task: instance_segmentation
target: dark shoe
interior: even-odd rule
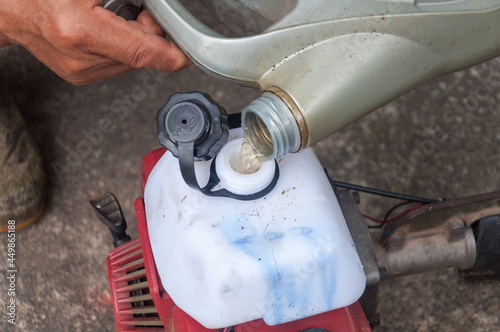
[[[45,202],[46,180],[41,157],[27,128],[18,109],[12,104],[3,105],[0,100],[0,231],[4,232],[8,230],[10,225],[16,224],[14,229],[18,230],[36,221],[42,214]]]

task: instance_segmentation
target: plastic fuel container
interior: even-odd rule
[[[275,325],[311,316],[352,304],[362,295],[365,285],[365,275],[337,199],[319,162],[311,149],[288,155],[277,161],[269,161],[253,174],[235,174],[236,182],[231,183],[231,167],[220,166],[238,150],[237,145],[230,142],[223,147],[216,160],[220,186],[233,186],[245,191],[245,187],[255,185],[264,186],[275,172],[268,170],[279,166],[279,178],[275,188],[267,195],[256,200],[242,201],[224,197],[210,197],[188,187],[182,179],[178,160],[167,151],[154,168],[146,185],[144,199],[151,245],[159,276],[166,291],[180,308],[207,328],[221,328],[263,318],[267,325]],[[207,183],[211,160],[195,163],[199,183]],[[232,131],[230,136],[240,136],[242,131]]]

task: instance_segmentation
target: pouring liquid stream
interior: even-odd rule
[[[252,174],[259,170],[261,166],[264,161],[263,155],[258,152],[250,141],[244,136],[242,144],[235,158],[231,162],[231,166],[233,170],[241,174]]]

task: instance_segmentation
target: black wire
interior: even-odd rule
[[[387,221],[392,212],[398,208],[405,205],[413,203],[417,203],[419,202],[411,201],[407,201],[405,202],[404,202],[397,204],[390,209],[386,214],[383,220],[386,221]]]
[[[387,221],[392,212],[398,208],[405,205],[414,203],[418,203],[419,202],[411,201],[406,201],[395,205],[387,212],[383,220],[386,221]],[[384,226],[384,223],[381,223],[377,225],[368,225],[368,228],[376,229],[381,228]]]
[[[415,196],[402,194],[371,188],[337,181],[333,180],[330,180],[331,186],[347,189],[363,192],[376,195],[388,197],[392,198],[397,199],[419,203],[432,203],[440,201],[438,200],[432,199]]]

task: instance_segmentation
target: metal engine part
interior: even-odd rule
[[[356,192],[352,192],[347,190],[340,190],[336,192],[338,200],[345,218],[362,264],[366,277],[366,286],[365,291],[359,301],[370,324],[373,327],[379,324],[379,318],[377,313],[378,299],[378,290],[381,279],[379,269],[375,255],[368,227],[357,205],[359,202],[359,196]]]
[[[500,215],[482,218],[473,225],[473,228],[476,242],[477,254],[476,262],[471,269],[459,271],[463,282],[470,283],[481,283],[491,281],[500,281],[500,248],[499,244],[500,240]]]
[[[498,280],[500,275],[500,250],[497,245],[500,238],[500,192],[497,192],[427,204],[409,212],[387,226],[381,231],[370,232],[357,206],[359,199],[350,191],[337,189],[337,195],[365,272],[367,282],[365,291],[360,302],[372,327],[380,322],[377,313],[379,283],[384,280],[451,267],[458,268],[463,280],[473,282],[488,280]]]
[[[411,211],[397,220],[388,225],[381,234],[372,234],[373,242],[378,264],[382,270],[382,279],[396,277],[450,267],[456,267],[462,270],[471,269],[476,261],[476,243],[471,226],[477,221],[484,217],[500,215],[500,192],[494,192],[485,194],[428,204]]]
[[[380,232],[372,234],[373,243],[377,260],[382,272],[381,275],[382,279],[398,277],[413,274],[451,267],[457,267],[460,269],[469,269],[474,265],[476,257],[476,249],[473,230],[469,227],[466,228],[462,220],[458,218],[451,220],[445,225],[416,232],[399,232],[391,237],[388,243],[385,247],[380,244],[378,240],[381,234]]]

